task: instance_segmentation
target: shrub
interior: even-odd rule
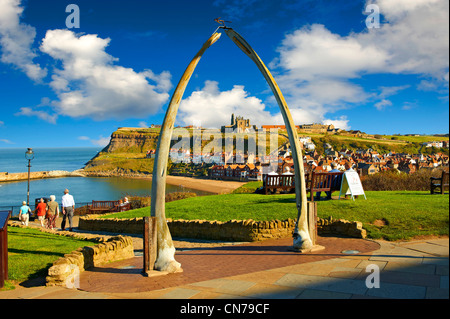
[[[171,193],[167,194],[165,198],[165,202],[170,202],[187,198],[195,197],[198,196],[194,193],[190,192],[174,192],[176,193]]]
[[[393,170],[378,173],[373,175],[363,176],[361,180],[364,189],[370,191],[401,191],[405,190],[412,191],[428,191],[430,187],[430,177],[440,177],[442,170],[440,169],[436,169],[432,170],[428,169],[422,169],[412,174],[409,174]]]
[[[139,209],[137,208],[147,207],[151,206],[151,196],[129,196],[129,200],[133,209]],[[187,198],[196,197],[197,195],[196,193],[188,192],[176,192],[167,194],[166,193],[165,202],[170,202]]]

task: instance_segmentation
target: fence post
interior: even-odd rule
[[[8,252],[7,233],[7,229],[8,221],[12,212],[10,211],[2,211],[0,214],[0,288],[4,288],[4,283],[8,278]]]
[[[313,245],[316,245],[317,237],[317,202],[308,202],[308,228],[311,239]]]
[[[157,251],[157,230],[156,217],[144,217],[144,231],[143,248],[144,252],[143,257],[143,274],[149,276],[154,269],[154,265],[156,261]]]

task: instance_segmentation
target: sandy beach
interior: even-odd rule
[[[245,182],[203,179],[180,176],[170,176],[170,175],[165,178],[168,185],[181,186],[192,189],[218,194],[223,194],[231,192],[236,189],[245,184]],[[151,175],[122,175],[108,174],[102,175],[98,174],[86,173],[81,169],[73,172],[61,171],[33,172],[31,174],[31,179],[61,178],[62,177],[107,177],[116,176],[130,178],[139,178],[151,180]],[[5,173],[0,173],[0,182],[22,181],[27,180],[28,176],[27,173],[15,173],[11,174]]]
[[[231,192],[236,189],[245,184],[245,182],[231,181],[214,180],[206,179],[201,179],[188,177],[178,176],[170,176],[170,175],[165,178],[168,185],[181,186],[188,188],[209,192],[217,194],[223,194]],[[151,180],[151,177],[145,177]]]

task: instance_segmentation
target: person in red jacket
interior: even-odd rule
[[[40,221],[41,225],[41,227],[44,227],[44,223],[46,215],[47,209],[47,204],[45,203],[43,198],[41,198],[39,203],[36,208],[34,212],[38,211],[37,212],[38,220]]]

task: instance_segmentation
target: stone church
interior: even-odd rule
[[[224,133],[228,131],[229,132],[245,133],[254,130],[252,131],[257,131],[258,129],[256,125],[251,125],[249,119],[245,119],[241,116],[237,116],[236,118],[234,114],[232,114],[231,119],[231,124],[226,126],[222,126],[221,128],[221,132]]]

